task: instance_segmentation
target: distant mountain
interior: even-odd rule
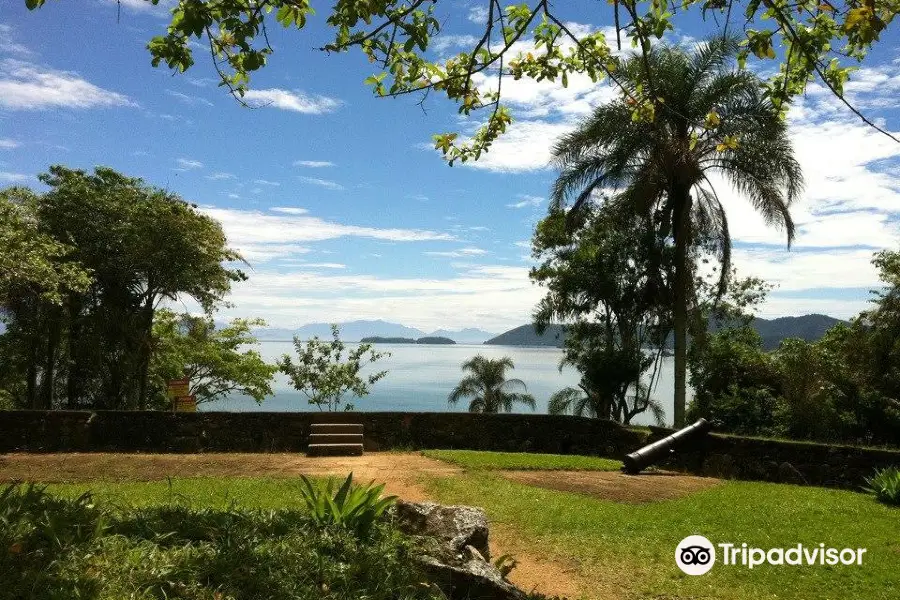
[[[491,345],[524,346],[554,346],[559,347],[563,346],[565,339],[565,334],[564,327],[560,325],[552,325],[548,326],[543,335],[538,335],[532,324],[519,326],[484,342],[484,344]]]
[[[341,341],[356,342],[366,337],[381,337],[410,338],[417,339],[426,335],[422,330],[380,320],[358,320],[349,322],[339,323]],[[255,334],[259,340],[292,340],[295,335],[304,341],[316,337],[323,339],[331,339],[331,326],[327,323],[314,323],[305,325],[295,330],[280,328],[262,328],[255,330]]]
[[[438,337],[428,336],[417,339],[398,337],[392,337],[372,336],[363,338],[359,341],[363,343],[382,344],[426,344],[451,345],[457,343],[453,340],[445,337]]]
[[[776,349],[782,340],[788,338],[798,338],[808,341],[814,341],[820,339],[828,329],[844,321],[826,315],[818,314],[811,314],[798,317],[781,317],[769,320],[757,318],[750,325],[760,334],[765,350]]]
[[[843,321],[829,316],[818,314],[812,314],[796,317],[781,317],[773,319],[755,318],[751,325],[761,336],[764,349],[771,350],[777,348],[781,341],[788,338],[799,338],[809,342],[820,339],[828,329]],[[527,346],[552,346],[563,347],[565,340],[564,326],[559,325],[549,326],[543,336],[538,336],[532,325],[522,325],[484,342],[491,345]],[[709,329],[715,331],[718,327],[712,322]]]
[[[445,337],[450,339],[459,344],[482,344],[487,340],[497,335],[477,328],[466,328],[459,330],[448,330],[440,329],[429,334],[430,337]]]

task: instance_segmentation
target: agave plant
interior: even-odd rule
[[[337,527],[351,530],[361,537],[366,536],[378,518],[382,516],[386,509],[396,501],[397,496],[382,496],[384,484],[376,485],[372,482],[366,485],[354,485],[352,471],[335,492],[336,479],[329,478],[326,483],[314,483],[301,474],[302,483],[301,492],[311,517],[316,524],[322,527]]]
[[[864,491],[874,494],[876,499],[880,502],[887,504],[900,506],[900,468],[896,467],[889,467],[880,470],[876,470],[875,475],[866,479],[867,486]]]

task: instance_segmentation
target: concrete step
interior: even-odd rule
[[[312,423],[310,426],[310,434],[363,434],[363,424],[337,423]]]
[[[364,441],[362,433],[314,433],[309,436],[309,444],[362,444]]]
[[[363,444],[359,443],[327,443],[321,444],[318,443],[314,444],[309,444],[307,451],[307,456],[361,456],[363,453]]]

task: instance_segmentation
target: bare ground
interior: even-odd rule
[[[618,472],[582,471],[504,471],[503,476],[518,483],[560,491],[581,493],[605,500],[627,503],[642,503],[679,498],[719,484],[719,479],[692,476],[666,472],[653,472],[636,475],[628,475]]]
[[[316,476],[345,475],[352,470],[355,478],[362,481],[374,480],[386,483],[386,492],[410,501],[428,501],[428,495],[418,481],[421,476],[452,477],[464,472],[458,467],[413,453],[367,453],[361,457],[333,457],[311,458],[298,454],[261,454],[229,453],[191,454],[123,454],[101,453],[57,454],[0,454],[0,482],[31,481],[51,483],[102,481],[143,481],[177,477],[294,477],[300,474]],[[564,491],[584,493],[608,500],[633,503],[675,498],[716,484],[717,480],[671,474],[655,474],[632,476],[609,472],[527,471],[507,471],[503,476],[524,484]],[[491,556],[513,555],[519,564],[509,577],[520,588],[553,596],[569,597],[618,598],[622,590],[606,589],[582,575],[580,565],[550,548],[541,556],[510,525],[494,523],[491,532]]]

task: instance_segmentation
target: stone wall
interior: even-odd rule
[[[584,418],[544,415],[445,413],[249,413],[208,412],[180,413],[145,411],[0,411],[0,452],[25,451],[40,452],[87,451],[159,452],[236,451],[246,452],[305,451],[311,422],[353,422],[364,424],[366,450],[392,449],[452,448],[619,456],[640,445],[646,434],[630,430],[613,423]]]
[[[719,434],[711,434],[680,450],[660,466],[701,475],[724,478],[814,485],[859,490],[876,469],[900,465],[900,451],[894,450],[748,437]],[[672,429],[653,428],[647,444],[673,433]]]

